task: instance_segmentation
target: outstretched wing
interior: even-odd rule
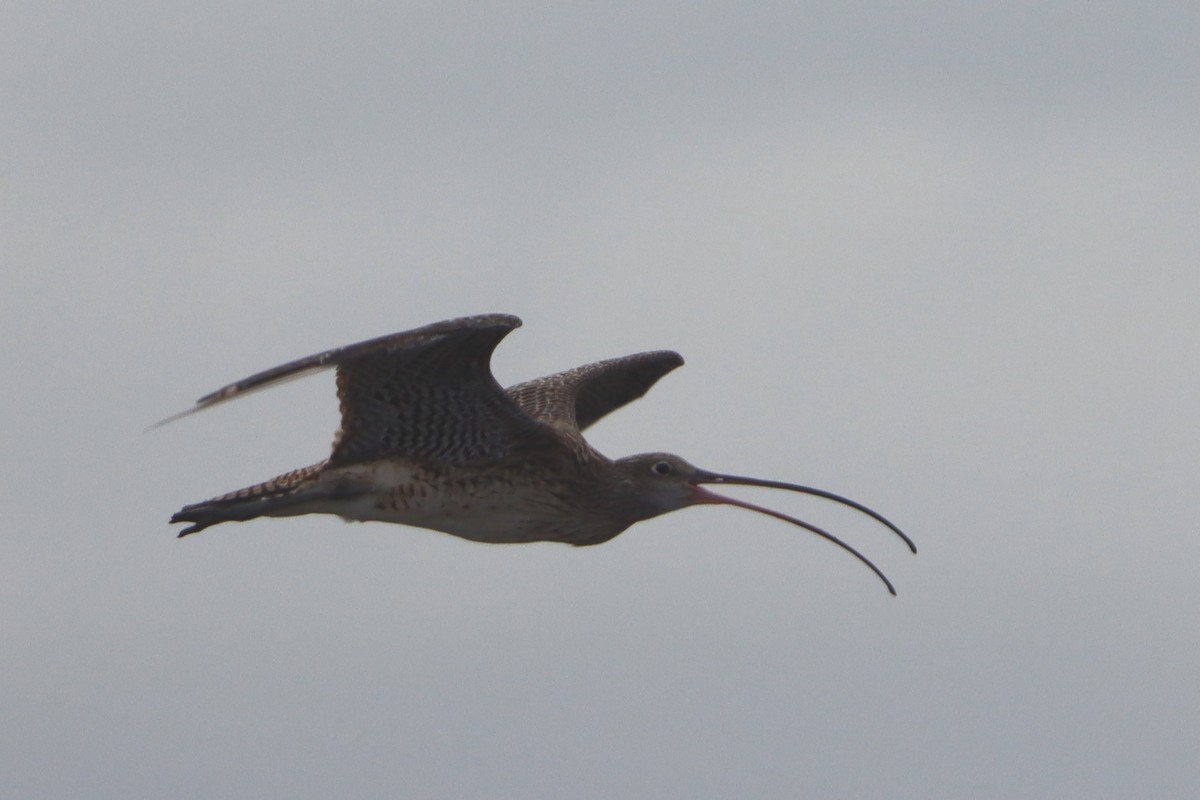
[[[580,432],[611,412],[642,396],[664,375],[683,364],[682,356],[672,351],[653,351],[598,362],[509,387],[506,392],[529,416],[554,426],[567,435],[579,437]]]
[[[330,350],[268,369],[204,396],[188,414],[282,381],[335,366],[342,419],[328,464],[336,467],[390,456],[457,464],[471,461],[503,459],[517,443],[546,438],[550,433],[504,393],[490,371],[490,357],[499,341],[522,322],[515,316],[495,314],[455,319]]]

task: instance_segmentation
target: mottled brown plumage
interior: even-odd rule
[[[327,460],[180,510],[170,521],[193,523],[178,535],[185,536],[222,522],[313,513],[332,513],[349,520],[376,520],[430,528],[477,541],[500,543],[555,541],[585,546],[609,540],[636,522],[691,505],[721,503],[751,509],[798,525],[838,544],[869,566],[895,594],[890,582],[866,557],[824,530],[787,515],[712,493],[699,484],[724,483],[766,486],[817,495],[861,510],[893,530],[916,552],[910,539],[881,515],[846,498],[809,487],[706,472],[669,453],[649,453],[611,461],[590,447],[581,432],[609,413],[642,396],[659,379],[684,362],[676,352],[655,351],[599,362],[502,389],[490,371],[490,358],[500,339],[522,323],[514,316],[494,314],[450,320],[316,354],[256,374],[207,395],[182,416],[284,380],[329,367],[336,368],[342,422]]]

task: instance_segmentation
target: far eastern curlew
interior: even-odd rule
[[[479,542],[506,543],[549,541],[589,546],[610,540],[637,522],[692,505],[727,504],[765,514],[817,533],[857,557],[895,594],[894,586],[868,558],[826,530],[785,514],[713,493],[701,484],[734,484],[784,489],[825,498],[858,510],[890,528],[916,553],[915,545],[897,526],[867,507],[831,492],[794,484],[708,472],[668,453],[651,453],[610,460],[589,446],[581,432],[609,413],[642,396],[660,378],[684,362],[674,351],[649,352],[603,361],[502,389],[490,371],[490,356],[501,339],[522,322],[514,316],[496,314],[455,319],[334,349],[263,371],[204,396],[180,417],[285,379],[335,366],[342,421],[328,459],[246,488],[182,508],[170,521],[193,523],[178,535],[182,537],[223,522],[318,513],[336,514],[347,520],[390,522],[428,528]]]

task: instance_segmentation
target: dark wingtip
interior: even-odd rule
[[[186,417],[191,415],[200,410],[200,406],[193,407],[176,413],[162,419],[146,427],[143,432],[148,433]]]
[[[181,538],[201,531],[215,523],[210,521],[211,522],[197,522],[184,529],[177,534],[177,538]],[[173,517],[171,522],[178,522],[189,521],[187,520],[177,520]]]
[[[202,521],[188,513],[188,508],[186,507],[173,515],[168,522],[172,524],[186,522],[194,523],[177,534],[177,538],[182,538],[191,534],[199,532],[213,523],[213,521]]]

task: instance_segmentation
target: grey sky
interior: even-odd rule
[[[9,383],[1,395],[5,522],[0,551],[0,796],[17,798],[510,797],[1105,798],[1194,796],[1200,789],[1195,743],[1200,714],[1199,435],[1196,422],[1200,229],[1200,11],[1191,3],[925,4],[606,4],[548,9],[539,4],[190,4],[10,3],[0,15],[3,254],[0,330],[8,344]],[[670,449],[707,468],[808,483],[852,496],[892,517],[919,542],[917,558],[870,520],[815,500],[748,490],[739,494],[831,528],[871,556],[898,585],[894,600],[862,566],[819,539],[738,509],[693,509],[643,524],[599,548],[481,546],[420,530],[315,517],[224,526],[179,543],[165,521],[179,506],[322,458],[337,420],[331,376],[312,377],[146,434],[145,427],[224,383],[295,356],[453,316],[491,310],[524,317],[494,360],[502,384],[636,350],[677,348],[689,364],[590,435],[607,455]]]

